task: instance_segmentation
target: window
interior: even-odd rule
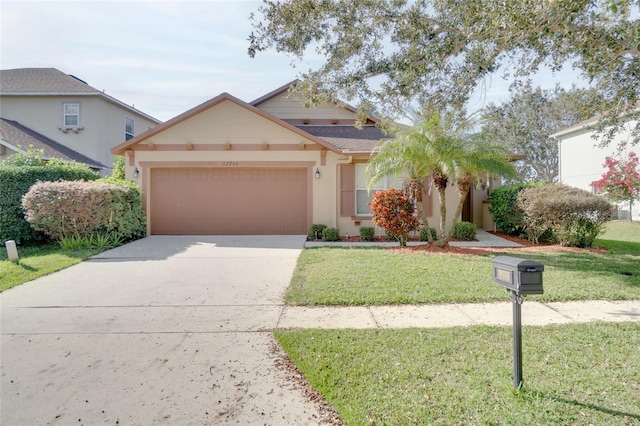
[[[63,128],[80,128],[80,103],[63,103]]]
[[[125,117],[125,141],[127,141],[133,138],[134,136],[134,122],[133,118]]]
[[[372,213],[369,204],[371,201],[375,192],[379,190],[384,190],[393,187],[401,190],[404,179],[402,177],[388,176],[373,184],[370,191],[367,190],[368,177],[366,173],[367,164],[356,164],[355,169],[355,182],[356,204],[356,215],[371,215]]]

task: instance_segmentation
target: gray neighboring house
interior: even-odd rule
[[[19,69],[0,70],[0,115],[1,119],[0,162],[16,152],[25,152],[30,144],[45,151],[45,157],[81,162],[101,171],[103,175],[110,174],[114,156],[110,152],[112,148],[158,125],[160,121],[112,97],[77,78],[54,68],[23,68]]]

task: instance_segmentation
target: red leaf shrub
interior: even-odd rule
[[[419,223],[417,218],[414,214],[414,206],[409,198],[403,191],[392,188],[382,191],[376,191],[370,204],[373,214],[372,220],[376,225],[385,229],[390,236],[398,240],[401,247],[405,247],[407,242],[409,233],[418,229]]]

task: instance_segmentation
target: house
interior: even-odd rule
[[[43,152],[43,159],[48,160],[54,158],[69,162],[80,162],[97,171],[101,171],[109,168],[101,163],[85,156],[19,123],[13,120],[9,120],[4,118],[0,118],[0,158],[9,156],[16,152],[25,153],[27,150],[21,147],[32,147]]]
[[[386,135],[376,126],[378,119],[370,117],[361,129],[355,128],[356,110],[351,107],[328,106],[309,109],[299,100],[288,93],[293,81],[249,103],[224,93],[114,148],[112,153],[125,156],[127,178],[139,184],[147,214],[149,234],[306,234],[313,223],[340,228],[340,234],[359,235],[359,226],[373,226],[368,203],[373,195],[367,191],[366,166],[374,146]],[[486,190],[480,190],[471,195],[466,219],[482,225],[482,213]],[[433,227],[439,219],[436,195],[434,190],[424,201],[425,210],[429,212]],[[400,186],[402,181],[391,177],[377,184],[374,189]],[[455,188],[450,188],[448,207],[453,211],[457,202]]]
[[[594,117],[551,135],[558,141],[559,163],[559,182],[564,184],[596,193],[595,189],[592,184],[600,179],[605,172],[604,164],[606,157],[614,157],[627,156],[629,152],[633,151],[640,154],[640,146],[634,151],[629,143],[623,152],[618,152],[618,143],[630,139],[632,128],[636,127],[637,121],[632,120],[625,123],[625,130],[618,133],[605,149],[598,147],[598,141],[594,137],[595,127],[599,117]],[[634,220],[640,220],[640,203],[636,202],[632,209]],[[621,213],[626,214],[628,220],[628,202],[620,205]]]
[[[25,143],[33,142],[34,146],[45,150],[45,156],[80,161],[103,169],[106,175],[113,162],[113,155],[110,151],[113,147],[159,124],[160,121],[124,103],[89,85],[84,81],[53,68],[25,68],[4,70],[0,70],[0,113],[3,131],[0,143],[0,161],[16,152],[24,152],[29,147]],[[35,140],[25,137],[25,133],[31,135]]]

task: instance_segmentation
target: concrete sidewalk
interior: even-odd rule
[[[506,326],[512,324],[512,302],[466,304],[422,305],[342,307],[284,307],[276,328],[286,329],[293,328],[320,328],[329,329],[352,328],[358,329],[367,328],[437,328],[479,325],[491,325]],[[593,321],[620,322],[625,321],[634,321],[640,323],[640,300],[626,301],[589,301],[544,303],[525,300],[522,306],[522,325],[537,325],[579,323]]]

